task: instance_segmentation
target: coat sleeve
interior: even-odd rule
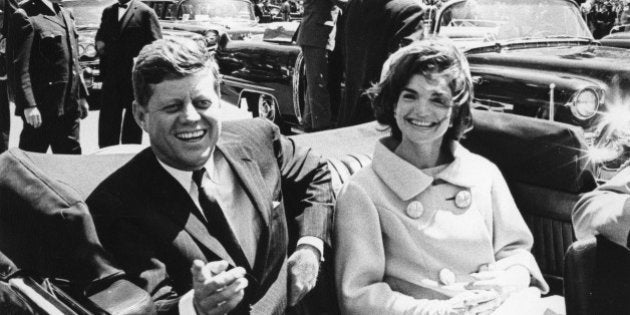
[[[416,314],[420,315],[447,314],[448,307],[445,300],[416,299],[411,296],[392,290],[388,283],[383,282],[386,264],[385,253],[385,246],[382,236],[381,223],[377,209],[364,189],[354,182],[349,182],[339,193],[336,205],[334,224],[335,278],[338,296],[342,314]]]
[[[331,177],[327,162],[321,155],[309,148],[297,146],[294,141],[281,135],[278,128],[273,126],[274,151],[281,173],[283,194],[287,208],[287,217],[294,218],[297,223],[299,231],[299,237],[310,236],[317,237],[330,246],[334,200]]]
[[[109,6],[102,11],[100,24],[95,36],[95,41],[99,41],[106,42],[107,32],[107,17],[109,10]]]
[[[516,205],[506,182],[498,168],[492,163],[489,171],[492,177],[492,185],[491,192],[493,213],[492,214],[493,245],[495,253],[495,259],[502,262],[502,264],[506,269],[515,265],[521,265],[529,270],[532,278],[532,284],[540,288],[543,293],[549,292],[549,287],[543,277],[539,267],[534,257],[530,252],[533,244],[533,237],[521,214]]]
[[[573,223],[577,239],[581,239],[600,234],[604,236],[608,239],[622,246],[629,247],[630,221],[630,168],[625,168],[608,182],[593,191],[583,195],[575,206],[572,215]]]
[[[158,247],[153,237],[147,234],[135,221],[136,217],[121,215],[127,213],[133,213],[124,207],[125,203],[121,201],[119,197],[105,191],[97,191],[89,197],[87,201],[97,227],[99,237],[103,245],[135,284],[147,291],[152,298],[158,314],[179,314],[178,302],[180,298],[171,285],[165,262],[158,260]]]
[[[147,41],[146,39],[147,44],[162,38],[161,26],[160,26],[157,15],[156,15],[155,11],[149,8],[146,13],[146,24],[145,30],[147,30]]]
[[[10,20],[10,31],[7,40],[11,43],[7,44],[13,49],[13,60],[9,61],[13,63],[12,72],[9,77],[9,82],[13,82],[13,89],[15,93],[15,100],[17,112],[21,112],[25,108],[32,107],[36,107],[35,99],[32,87],[32,80],[29,70],[31,57],[31,53],[34,40],[34,28],[24,10],[17,10],[12,16]]]

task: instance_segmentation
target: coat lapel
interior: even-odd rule
[[[226,142],[217,144],[218,149],[222,152],[242,183],[246,192],[247,192],[263,221],[265,228],[269,225],[271,208],[271,202],[270,198],[265,198],[262,189],[266,186],[259,169],[250,152],[244,149],[241,144],[232,142]]]
[[[75,36],[75,29],[74,20],[69,16],[69,12],[66,10],[62,8],[60,12],[62,13],[63,22],[65,23],[67,36],[70,46],[69,52],[70,54],[71,60],[74,60],[76,56],[75,55],[76,52],[74,48],[78,46],[77,39]]]
[[[59,18],[53,10],[41,1],[37,1],[37,2],[39,6],[39,11],[43,16],[44,18],[49,20],[65,28],[65,24],[63,20]]]
[[[234,261],[227,252],[220,242],[210,234],[205,225],[199,216],[199,212],[187,191],[185,191],[177,181],[158,163],[157,159],[151,150],[147,149],[143,154],[146,154],[147,164],[147,172],[144,177],[148,181],[144,184],[148,191],[148,195],[155,196],[153,207],[159,212],[169,217],[175,224],[183,229],[202,245],[222,259],[234,266]]]
[[[129,7],[126,11],[121,20],[120,26],[120,30],[121,34],[122,32],[126,27],[131,19],[135,13],[135,11],[137,8],[137,4],[135,0],[131,0],[129,3]]]
[[[222,142],[216,145],[223,154],[243,185],[244,190],[246,191],[263,222],[261,229],[261,234],[257,244],[257,250],[253,268],[254,275],[260,279],[263,278],[264,269],[269,253],[269,248],[271,211],[272,203],[271,198],[265,198],[264,191],[266,184],[251,153],[247,150],[239,142]]]

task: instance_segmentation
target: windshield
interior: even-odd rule
[[[100,22],[102,13],[105,7],[112,4],[116,2],[115,0],[68,0],[62,2],[63,7],[69,10],[73,14],[76,24],[78,27],[90,25],[98,25]]]
[[[446,7],[440,16],[439,27],[439,34],[454,39],[464,39],[468,40],[477,39],[489,42],[499,40],[521,40],[543,38],[570,38],[575,37],[593,39],[577,7],[567,0],[468,0]]]
[[[180,6],[180,9],[178,13],[177,20],[189,20],[202,21],[214,19],[236,19],[255,20],[254,12],[251,3],[248,1],[237,1],[215,0],[183,0]]]

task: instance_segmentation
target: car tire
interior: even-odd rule
[[[298,123],[301,129],[303,126],[303,120],[302,113],[304,112],[306,101],[306,95],[307,85],[305,69],[304,57],[302,52],[300,52],[297,57],[295,62],[292,82],[293,96],[293,101],[294,113]]]

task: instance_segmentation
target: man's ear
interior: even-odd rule
[[[138,102],[134,100],[132,104],[132,110],[134,118],[136,122],[140,127],[140,128],[146,132],[147,132],[146,127],[147,112],[147,108],[143,107]]]

